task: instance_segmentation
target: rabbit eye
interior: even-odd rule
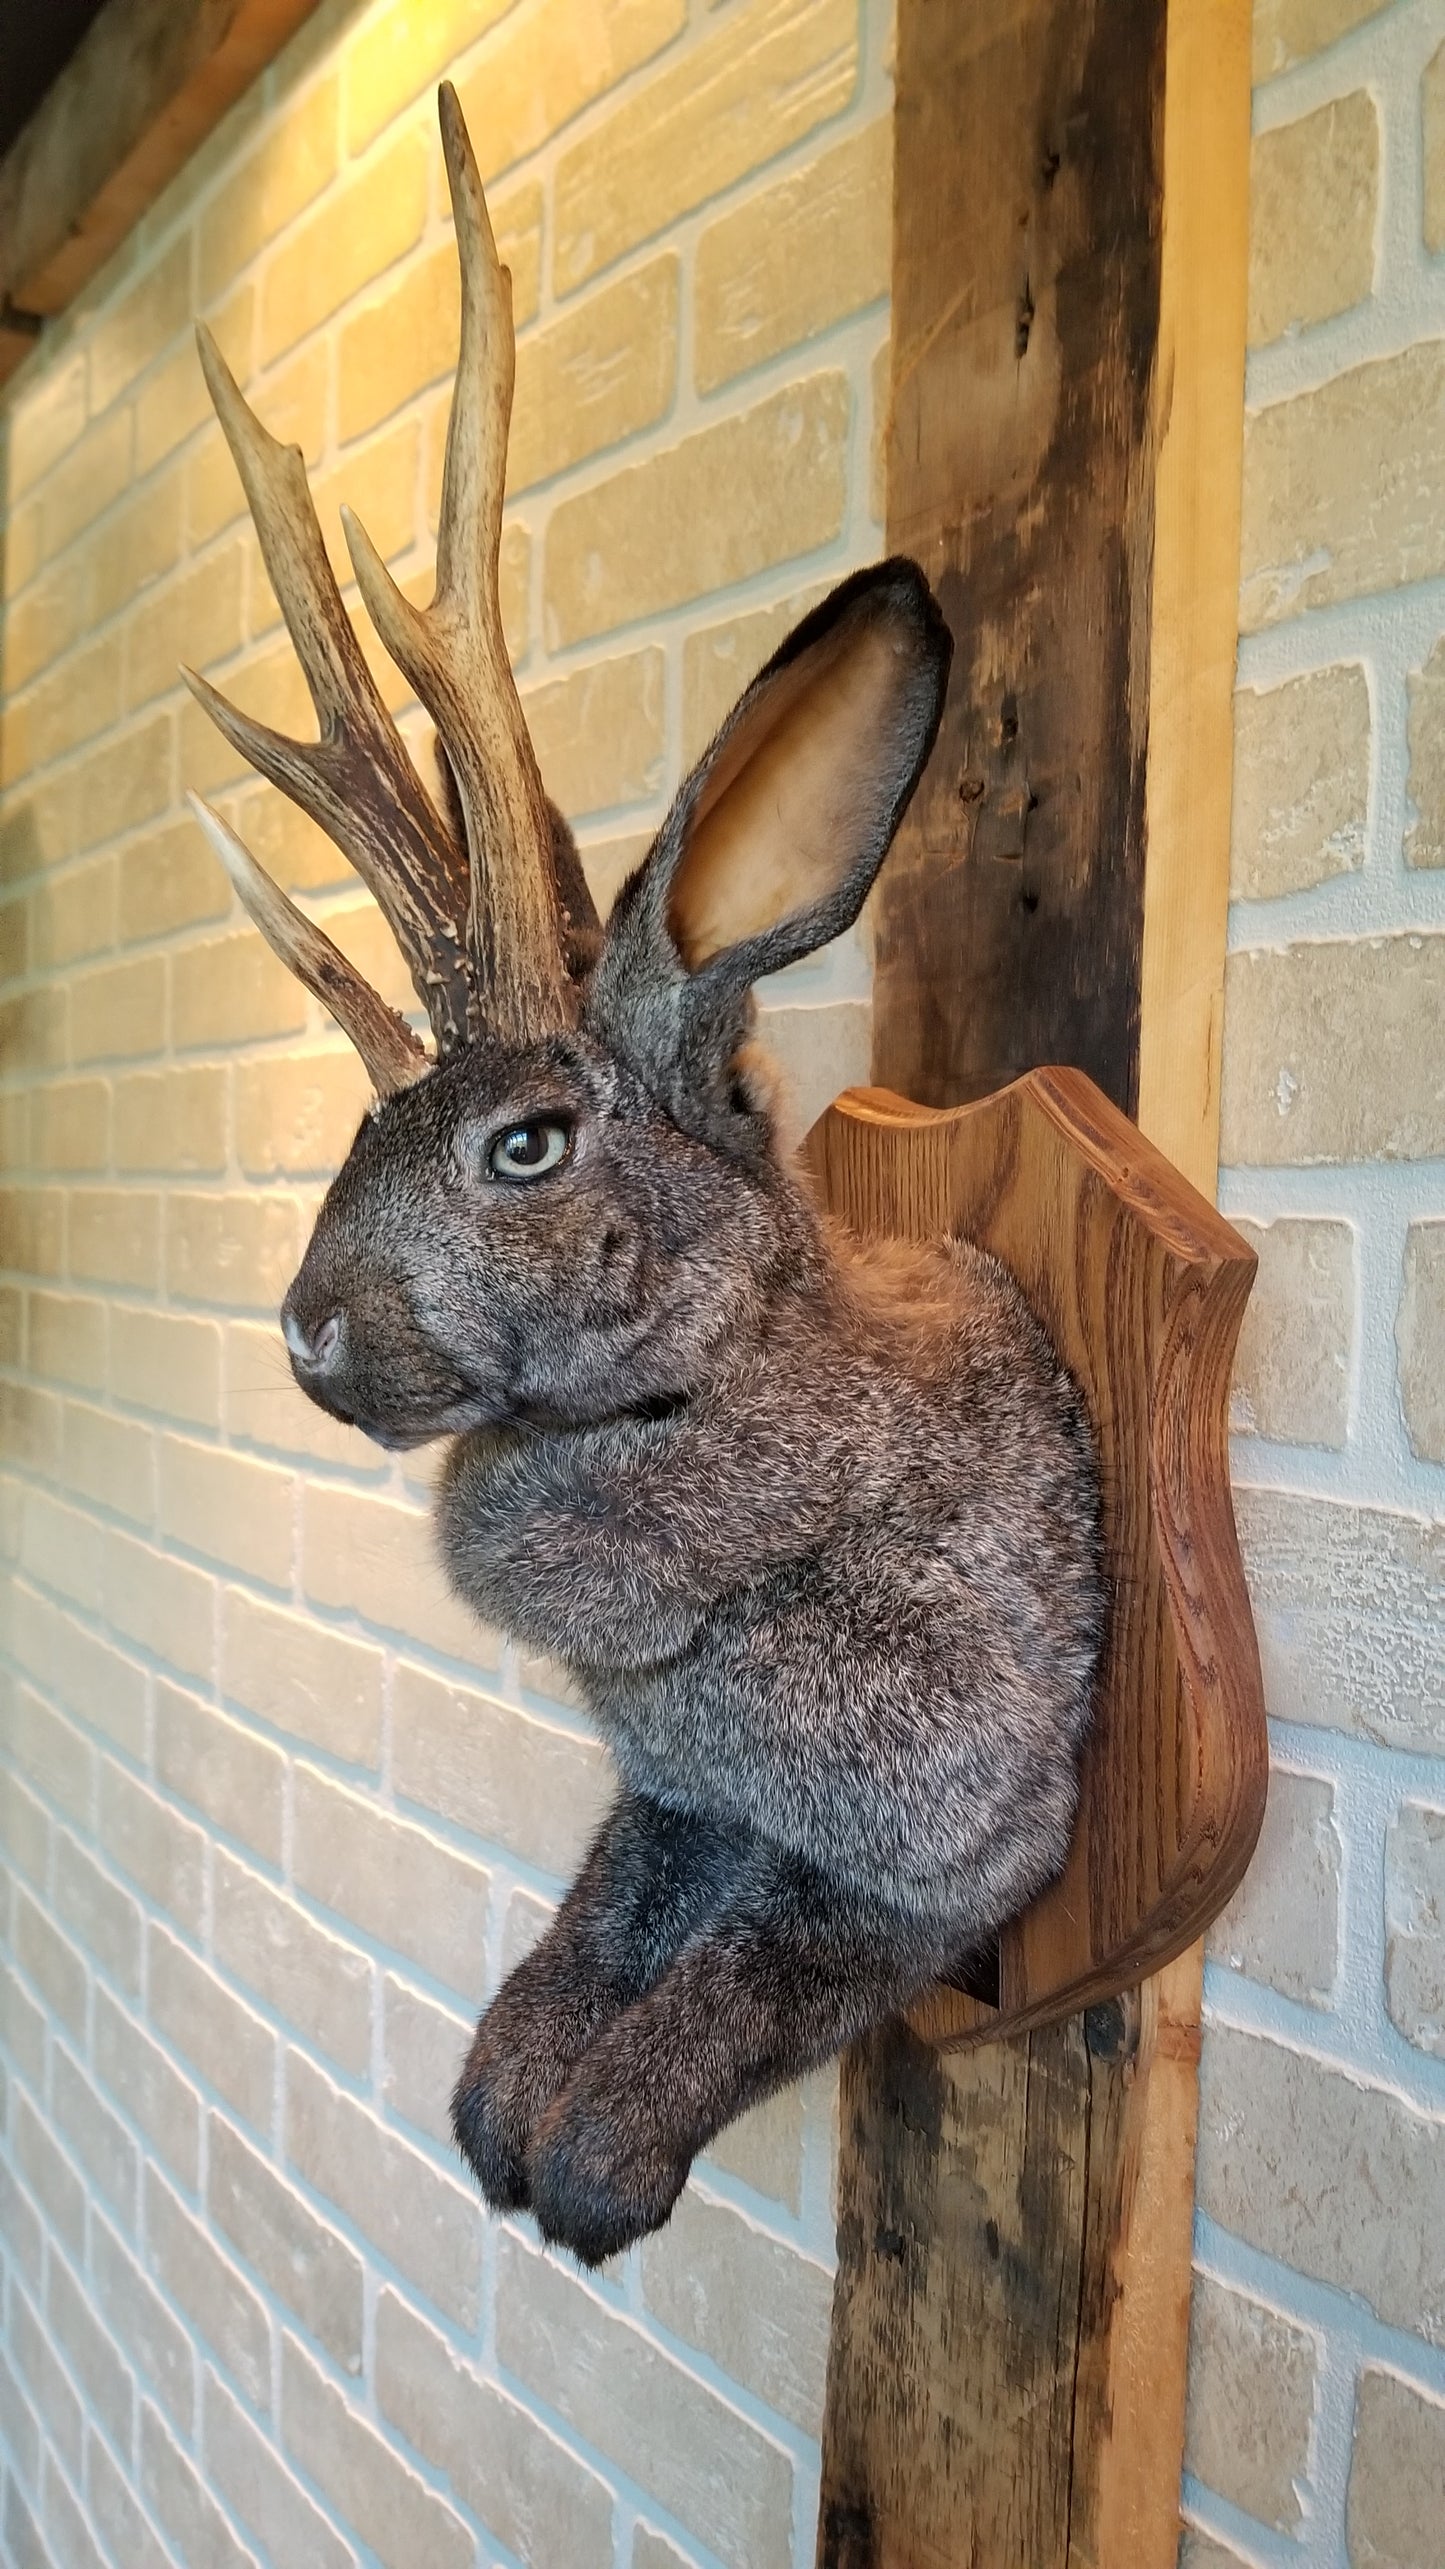
[[[556,1168],[566,1156],[570,1145],[570,1131],[565,1125],[551,1121],[517,1125],[505,1131],[493,1141],[488,1156],[488,1170],[493,1177],[513,1181],[537,1178]]]

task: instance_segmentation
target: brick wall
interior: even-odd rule
[[[802,604],[880,546],[872,442],[888,270],[888,15],[874,0],[443,0],[363,7],[330,1],[228,120],[2,405],[4,787],[0,823],[4,1639],[0,2431],[5,2559],[63,2569],[526,2565],[531,2569],[783,2569],[810,2561],[832,2251],[832,2081],[820,2078],[725,2136],[664,2236],[593,2283],[541,2258],[525,2226],[488,2224],[448,2149],[444,2102],[477,2005],[535,1933],[576,1859],[604,1791],[598,1753],[557,1675],[468,1625],[430,1564],[422,1483],[319,1418],[289,1386],[273,1312],[366,1092],[354,1057],[241,921],[179,798],[197,784],[394,996],[401,970],[331,847],[243,771],[176,683],[182,656],[271,720],[304,723],[302,692],[193,355],[190,321],[204,311],[263,418],[304,447],[338,559],[337,502],[351,500],[402,577],[424,572],[434,530],[457,296],[431,91],[442,70],[457,76],[515,280],[520,342],[505,569],[506,618],[544,770],[605,893],[648,839],[686,762]],[[855,940],[767,995],[799,1122],[867,1064],[866,957]]]
[[[1231,951],[1226,988],[1221,1202],[1256,1240],[1262,1263],[1235,1390],[1237,1506],[1261,1629],[1275,1753],[1271,1800],[1256,1864],[1208,1948],[1187,2505],[1187,2569],[1305,2562],[1319,2569],[1430,2569],[1445,2541],[1445,1183],[1445,12],[1437,0],[1257,0],[1251,279]]]
[[[875,430],[887,279],[887,14],[872,0],[428,0],[426,10],[331,3],[202,154],[4,403],[4,787],[0,810],[5,1634],[0,2423],[7,2469],[0,2547],[23,2567],[527,2563],[527,2569],[766,2569],[810,2562],[830,2262],[832,2081],[820,2078],[724,2139],[663,2236],[594,2284],[538,2257],[524,2225],[488,2225],[453,2174],[442,2108],[469,2014],[546,1914],[598,1804],[597,1753],[554,1676],[465,1626],[428,1564],[421,1486],[330,1429],[290,1391],[271,1315],[363,1095],[353,1059],[240,924],[178,801],[197,782],[396,996],[401,975],[326,843],[237,767],[173,682],[182,655],[272,720],[301,720],[298,684],[188,343],[203,309],[268,422],[305,444],[328,530],[347,496],[405,577],[428,559],[456,306],[429,87],[458,71],[523,316],[506,573],[507,619],[545,768],[605,892],[649,833],[684,763],[800,605],[879,543]],[[1251,363],[1223,1201],[1263,1251],[1237,1389],[1239,1506],[1268,1658],[1276,1779],[1261,1857],[1211,1943],[1184,2558],[1190,2569],[1435,2569],[1445,2463],[1445,1103],[1445,53],[1439,0],[1260,0]],[[768,994],[800,1121],[866,1063],[867,955],[854,943]]]

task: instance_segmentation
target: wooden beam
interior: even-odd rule
[[[113,250],[233,103],[317,5],[317,0],[109,0],[0,165],[0,299],[30,314],[51,315],[61,311]],[[0,381],[25,352],[24,340],[0,333]]]
[[[1086,1068],[1206,1192],[1212,1192],[1227,872],[1248,182],[1250,0],[899,0],[889,540],[928,566],[955,629],[955,673],[939,747],[878,901],[874,1078],[932,1105],[962,1101],[1052,1058]],[[837,2286],[825,2425],[818,2563],[836,2569],[1174,2569],[1185,2385],[1200,1983],[1197,1949],[1134,1992],[1042,2032],[946,2058],[897,2024],[853,2048],[843,2071]]]

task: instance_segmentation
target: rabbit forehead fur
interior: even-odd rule
[[[390,1445],[408,1445],[470,1426],[529,1419],[576,1423],[687,1393],[715,1344],[737,1322],[802,1235],[801,1203],[765,1147],[732,1159],[705,1148],[669,1120],[633,1072],[583,1032],[518,1049],[480,1040],[367,1116],[324,1203],[282,1315],[310,1341],[333,1315],[343,1332],[337,1361],[319,1381],[298,1364],[298,1380],[319,1404]],[[498,1180],[488,1165],[493,1145],[514,1126],[554,1122],[568,1130],[571,1144],[563,1164],[535,1180]],[[739,1115],[763,1134],[766,1121],[740,1102]]]

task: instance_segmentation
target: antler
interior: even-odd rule
[[[425,1049],[403,1020],[377,994],[319,926],[305,916],[262,869],[227,823],[193,791],[186,798],[252,919],[288,969],[326,1006],[360,1054],[379,1096],[384,1097],[422,1077],[430,1065]]]
[[[511,672],[499,613],[498,556],[514,362],[509,273],[499,265],[475,163],[451,85],[441,92],[441,119],[462,272],[463,331],[445,467],[435,603],[421,613],[398,592],[359,523],[342,511],[358,582],[383,642],[434,718],[461,807],[461,823],[427,793],[368,669],[330,567],[298,447],[282,447],[254,417],[204,325],[196,334],[208,388],[242,480],[268,572],[312,696],[320,738],[298,743],[243,714],[190,669],[183,676],[230,743],[325,829],[361,875],[392,927],[443,1057],[485,1028],[515,1042],[575,1021],[576,999],[564,958],[550,814]],[[426,1068],[426,1057],[395,1016],[266,876],[216,816],[197,807],[245,905],[282,960],[338,1016],[384,1094]]]
[[[549,808],[510,668],[499,607],[498,562],[515,357],[510,274],[499,262],[477,166],[454,87],[444,82],[439,93],[440,120],[463,286],[460,354],[445,457],[435,593],[431,608],[418,610],[399,591],[358,521],[344,508],[341,519],[361,593],[384,646],[431,713],[455,777],[466,825],[471,878],[468,942],[485,1022],[515,1039],[574,1018],[576,1003],[562,961]]]

